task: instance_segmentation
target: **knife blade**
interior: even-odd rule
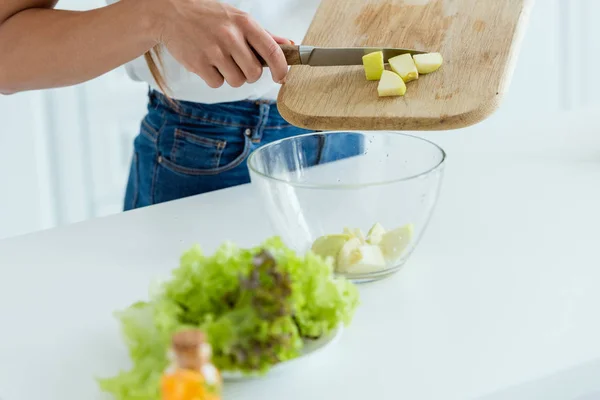
[[[367,54],[378,51],[382,51],[384,56],[384,62],[387,63],[390,58],[407,53],[412,55],[425,53],[427,52],[412,49],[394,48],[361,47],[341,48],[332,48],[305,46],[288,45],[280,45],[288,63],[289,66],[304,65],[316,67],[323,66],[339,66],[362,65],[362,57]],[[266,63],[259,57],[262,65],[266,67]]]

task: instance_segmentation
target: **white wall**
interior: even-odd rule
[[[24,233],[34,230],[50,227],[56,223],[53,218],[55,205],[52,200],[50,176],[44,152],[43,134],[44,130],[43,97],[39,94],[24,94],[7,97],[0,97],[0,148],[2,152],[0,159],[0,237]]]
[[[84,85],[72,88],[0,97],[0,148],[4,150],[0,162],[0,238],[113,213],[120,211],[131,150],[131,144],[145,109],[145,85],[130,82],[120,69]],[[600,0],[537,0],[523,44],[521,54],[509,93],[493,121],[513,128],[525,115],[585,107],[599,102],[596,92],[600,91],[600,75],[595,73],[595,66],[600,64],[600,26],[594,20],[600,13]],[[104,4],[100,0],[64,0],[59,3],[64,8],[84,9]]]
[[[0,238],[34,231],[119,212],[121,209],[133,140],[145,111],[146,85],[129,81],[123,70],[119,69],[84,85],[68,88],[0,97],[0,148],[4,149],[4,156],[0,158]]]
[[[560,73],[559,55],[562,43],[560,39],[562,32],[559,16],[560,12],[560,1],[554,0],[537,0],[530,17],[526,33],[522,43],[520,55],[509,91],[501,108],[502,113],[508,116],[518,116],[533,113],[559,110],[561,106],[559,93],[560,85],[552,85],[551,82],[555,82]],[[576,0],[565,0],[573,2]]]

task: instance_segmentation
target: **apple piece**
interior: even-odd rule
[[[366,244],[366,237],[364,233],[361,229],[358,228],[354,230],[355,234],[355,237],[359,239],[363,245]]]
[[[417,68],[411,54],[405,54],[390,58],[388,62],[392,70],[396,73],[402,78],[405,83],[418,79],[419,75]]]
[[[351,239],[351,235],[341,234],[332,234],[323,236],[316,239],[311,248],[312,252],[324,258],[332,257],[335,264],[336,260],[337,262],[338,255],[341,249],[347,241]]]
[[[414,229],[412,223],[404,226],[387,232],[383,235],[379,246],[381,249],[385,260],[389,263],[394,263],[400,258],[412,240]]]
[[[393,72],[385,70],[383,73],[380,81],[378,87],[378,93],[379,97],[402,96],[406,93],[406,86],[404,82],[400,76]]]
[[[373,226],[369,231],[367,235],[367,243],[371,244],[372,245],[377,245],[380,243],[383,236],[386,232],[385,228],[379,223],[377,223],[373,225]]]
[[[360,240],[361,244],[365,244],[366,242],[366,238],[363,231],[359,228],[355,229],[345,227],[343,231],[344,234],[349,235],[353,238],[357,238]]]
[[[366,76],[366,79],[372,81],[379,80],[381,77],[384,70],[384,56],[382,50],[377,52],[369,53],[362,58]]]
[[[380,247],[373,245],[361,245],[359,239],[355,238],[347,242],[339,253],[337,268],[338,272],[355,273],[360,273],[369,272],[382,269],[386,267],[386,262]]]
[[[353,237],[353,238],[347,241],[341,249],[338,255],[337,262],[337,271],[343,272],[350,266],[355,264],[359,262],[362,257],[359,249],[363,245],[358,238]]]
[[[385,269],[387,265],[385,261],[381,252],[380,248],[376,246],[372,246],[368,245],[360,249],[364,257],[361,261],[353,265],[347,267],[344,272],[348,274],[361,274],[370,273],[383,270]]]
[[[413,59],[419,74],[428,74],[436,71],[440,68],[443,63],[443,56],[439,53],[427,53],[425,54],[418,54],[413,56]]]
[[[387,264],[384,257],[380,247],[375,245],[364,245],[359,248],[360,255],[361,253],[361,258],[359,262],[354,265],[360,267],[365,267],[369,268],[373,270],[378,270],[386,267]]]

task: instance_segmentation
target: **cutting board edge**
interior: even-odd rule
[[[400,131],[436,131],[460,129],[475,125],[485,120],[498,110],[504,96],[500,92],[488,100],[480,103],[478,107],[465,113],[454,115],[443,115],[439,118],[417,118],[395,117],[359,117],[337,116],[311,116],[294,111],[281,99],[285,94],[285,84],[279,94],[277,104],[280,115],[290,124],[303,129],[312,130],[352,131],[356,130],[379,131],[385,130]]]

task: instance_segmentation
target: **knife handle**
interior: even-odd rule
[[[280,45],[281,48],[287,61],[288,66],[302,65],[300,53],[300,46],[296,45]],[[258,55],[255,50],[255,54],[263,67],[267,67],[267,65],[263,58]]]

